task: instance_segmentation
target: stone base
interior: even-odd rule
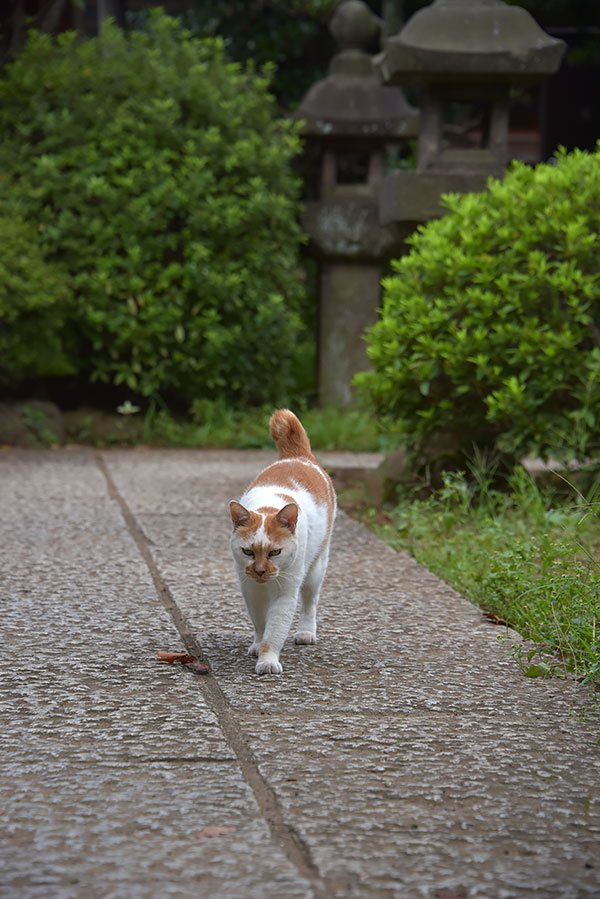
[[[364,330],[375,323],[380,302],[380,285],[381,271],[379,265],[360,264],[349,262],[323,263],[321,278],[320,328],[319,343],[319,400],[322,405],[347,406],[353,401],[352,380],[355,374],[369,367],[364,338]]]
[[[453,173],[447,172],[431,172],[410,170],[395,172],[383,178],[380,194],[379,210],[380,224],[387,225],[394,223],[413,223],[415,227],[419,224],[441,216],[447,211],[440,204],[440,199],[443,193],[455,192],[460,193],[477,192],[485,190],[490,172]]]

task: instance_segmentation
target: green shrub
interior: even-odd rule
[[[516,163],[502,181],[490,180],[488,193],[446,196],[447,215],[422,227],[411,239],[412,250],[394,264],[394,274],[384,281],[383,311],[367,340],[374,370],[357,378],[382,415],[401,423],[407,444],[415,451],[443,443],[454,450],[467,450],[474,444],[493,447],[515,456],[529,452],[562,457],[590,453],[600,445],[600,282],[598,261],[600,221],[600,152],[559,153],[556,164],[541,164],[534,169]]]
[[[71,363],[82,378],[122,384],[140,395],[225,396],[256,402],[276,399],[287,390],[293,377],[294,353],[302,327],[298,313],[303,295],[298,272],[297,180],[289,165],[298,148],[297,127],[274,118],[267,77],[226,61],[220,40],[195,40],[172,19],[153,10],[146,30],[125,35],[109,23],[98,39],[79,42],[71,32],[56,39],[33,33],[24,52],[7,68],[0,89],[0,202],[34,224],[45,259],[60,264],[68,273],[76,298],[66,329],[73,354]]]
[[[62,326],[71,298],[64,273],[45,261],[37,244],[36,232],[33,226],[17,218],[0,217],[0,385],[5,386],[32,378],[65,374],[71,371],[62,338]]]

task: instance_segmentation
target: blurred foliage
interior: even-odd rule
[[[558,458],[583,457],[600,449],[600,276],[597,263],[600,226],[600,148],[595,152],[559,153],[555,164],[542,164],[534,168],[516,162],[502,181],[490,179],[487,192],[444,197],[449,214],[424,226],[408,239],[412,250],[394,264],[395,273],[385,280],[382,315],[370,332],[368,354],[375,370],[359,374],[358,380],[381,415],[403,427],[406,443],[412,450],[439,457],[443,444],[449,453],[469,452],[473,444],[498,450],[515,457],[530,453]]]
[[[328,64],[336,47],[326,25],[340,0],[249,0],[198,0],[177,15],[181,22],[199,36],[221,36],[226,42],[228,56],[239,61],[253,59],[258,66],[271,61],[276,67],[273,89],[282,109],[293,109],[313,83],[326,75]],[[600,4],[595,0],[508,0],[508,2],[526,8],[543,28],[559,27],[588,28],[600,25]],[[591,38],[568,55],[572,65],[597,60],[599,40]],[[414,13],[430,4],[430,0],[396,0],[393,18],[397,21],[407,21]],[[367,4],[377,16],[383,17],[389,11],[390,3],[383,0],[368,0]],[[128,19],[139,27],[148,14],[142,11],[128,13]]]
[[[195,40],[173,19],[154,9],[144,32],[125,34],[109,23],[98,38],[80,43],[72,32],[56,39],[33,32],[25,50],[6,69],[0,87],[0,199],[6,216],[16,216],[27,222],[32,258],[37,254],[53,269],[62,269],[75,298],[48,324],[52,306],[35,298],[27,324],[33,345],[41,350],[47,340],[58,340],[69,349],[68,362],[80,379],[119,385],[140,396],[166,395],[189,401],[201,397],[223,396],[241,402],[282,401],[295,386],[297,353],[305,330],[300,314],[305,301],[299,270],[298,181],[289,164],[300,147],[296,126],[274,117],[274,102],[268,91],[268,75],[227,61],[220,40]],[[23,344],[25,322],[20,317],[9,323],[8,339]],[[41,276],[28,292],[37,298],[43,280]]]
[[[244,0],[202,0],[173,15],[197,37],[221,37],[225,42],[227,56],[241,63],[251,59],[258,68],[269,62],[276,66],[276,74],[272,83],[272,89],[281,107],[287,109],[293,108],[312,84],[326,74],[327,66],[334,49],[334,43],[326,25],[339,0],[261,0],[255,3]],[[137,29],[144,28],[149,20],[149,11],[128,12],[127,21]]]
[[[29,378],[67,374],[72,371],[63,339],[63,326],[73,300],[66,274],[60,267],[46,261],[39,246],[35,227],[18,217],[0,217],[0,386]]]
[[[293,109],[311,84],[325,75],[334,47],[327,24],[339,0],[194,0],[176,3],[167,10],[198,37],[219,36],[225,40],[229,58],[239,61],[253,59],[259,68],[266,62],[274,62],[278,70],[273,90],[282,108]],[[0,61],[13,55],[23,46],[26,29],[32,26],[44,31],[56,32],[66,27],[75,27],[76,21],[85,21],[88,28],[93,25],[97,8],[95,3],[77,0],[7,0],[0,7]],[[542,27],[600,28],[600,4],[595,0],[506,0],[528,10]],[[416,11],[430,4],[430,0],[366,0],[374,13],[396,24],[408,20]],[[125,19],[129,28],[145,28],[150,8],[160,6],[160,2],[137,2],[134,9],[124,0]],[[598,40],[592,36],[569,52],[569,60],[573,65],[598,60]]]

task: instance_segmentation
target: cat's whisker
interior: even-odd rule
[[[281,581],[283,582],[287,582],[293,579],[289,576],[281,572],[278,572],[274,577],[277,582]]]

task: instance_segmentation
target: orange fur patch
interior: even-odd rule
[[[253,511],[249,511],[250,518],[247,524],[241,525],[236,528],[237,532],[243,540],[249,540],[253,534],[255,534],[262,524],[263,519],[261,515]]]
[[[277,519],[277,514],[267,517],[265,524],[265,531],[272,543],[274,548],[281,548],[282,544],[289,540],[291,532],[289,528],[281,524]]]
[[[249,566],[247,566],[245,570],[247,575],[259,583],[265,583],[268,579],[276,574],[276,569],[269,560],[267,561],[264,573],[262,574],[258,573],[255,568],[255,563]]]
[[[259,648],[259,655],[265,654],[270,652],[272,650],[271,649],[268,643],[264,641],[262,641]]]
[[[329,477],[325,471],[314,463],[308,464],[297,459],[286,459],[275,463],[263,471],[253,482],[250,486],[268,486],[292,489],[302,487],[312,494],[316,502],[323,505],[333,503],[334,495],[333,486]],[[291,496],[287,501],[294,501]]]
[[[259,583],[265,583],[270,577],[277,575],[277,568],[271,561],[269,557],[269,552],[275,547],[270,543],[265,544],[254,542],[249,545],[254,553],[254,558],[245,569],[247,575]],[[289,538],[289,531],[287,533]]]
[[[294,498],[291,496],[287,494],[281,493],[276,494],[284,501],[284,505],[291,502],[295,502]]]
[[[251,486],[270,486],[294,489],[300,486],[310,492],[318,504],[327,506],[328,523],[327,534],[327,540],[332,530],[335,505],[335,492],[329,475],[316,463],[308,464],[296,459],[286,459],[273,464],[263,471],[254,481]],[[292,496],[278,491],[277,495],[287,502],[294,501]]]

